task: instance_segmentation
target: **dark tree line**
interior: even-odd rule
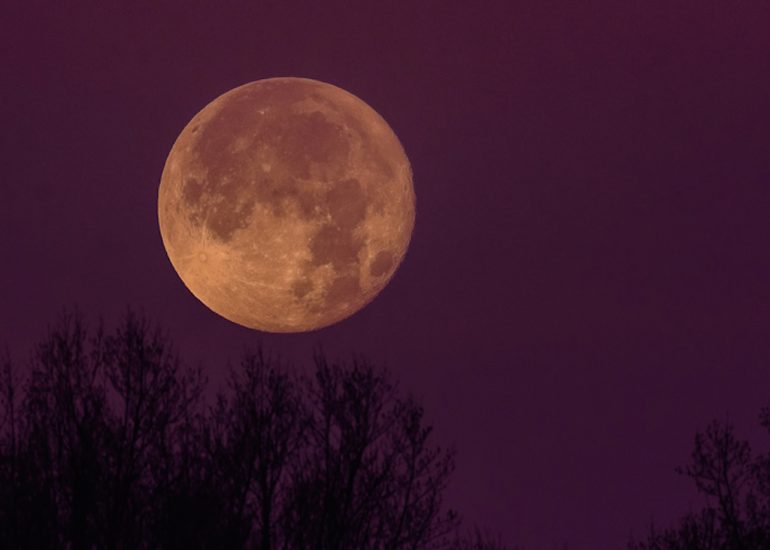
[[[693,481],[699,493],[704,496],[705,504],[701,510],[686,514],[675,526],[662,530],[651,528],[645,539],[639,542],[632,541],[628,546],[633,550],[770,550],[770,454],[753,452],[748,442],[737,437],[732,423],[714,421],[703,431],[696,434],[689,465],[676,470]],[[770,408],[765,408],[760,415],[761,426],[770,434]]]
[[[502,543],[480,534],[461,538],[458,515],[442,506],[442,495],[454,467],[454,453],[434,445],[420,405],[401,394],[386,372],[360,357],[348,363],[332,362],[317,352],[313,376],[300,376],[261,350],[246,353],[231,371],[228,388],[209,406],[202,397],[206,381],[200,371],[183,367],[166,334],[142,317],[128,311],[116,329],[88,331],[81,315],[66,311],[36,346],[23,378],[7,356],[3,359],[0,402],[0,548],[136,548],[389,549],[446,548],[484,550],[504,547]]]

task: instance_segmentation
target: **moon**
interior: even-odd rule
[[[283,77],[255,81],[225,92],[199,111],[178,136],[166,160],[159,187],[158,213],[161,238],[173,267],[189,291],[216,314],[245,327],[268,332],[304,332],[328,326],[349,317],[373,300],[392,278],[407,250],[415,222],[415,197],[410,162],[395,133],[377,112],[351,93],[327,83],[303,78]]]

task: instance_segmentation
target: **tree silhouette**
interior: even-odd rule
[[[261,349],[244,353],[238,365],[231,367],[227,387],[208,407],[203,400],[205,381],[200,371],[184,368],[166,333],[129,309],[112,332],[100,325],[90,333],[78,312],[64,312],[35,347],[22,384],[6,352],[0,361],[0,548],[185,548],[332,549],[503,548],[502,543],[458,536],[459,516],[442,505],[442,495],[454,467],[454,452],[433,445],[421,405],[401,394],[387,372],[362,358],[333,362],[317,351],[312,376],[299,375]]]
[[[438,541],[455,527],[457,516],[452,512],[441,514],[441,495],[453,468],[453,453],[427,444],[431,429],[422,425],[423,409],[411,400],[398,398],[395,387],[386,376],[364,360],[355,359],[351,365],[329,364],[322,354],[315,356],[315,383],[308,385],[310,408],[302,451],[297,454],[288,498],[284,507],[284,526],[290,548],[419,548]]]
[[[295,382],[286,371],[281,370],[279,362],[258,351],[243,355],[239,370],[231,373],[228,396],[220,395],[210,416],[205,442],[216,485],[223,494],[230,520],[228,532],[239,533],[235,542],[263,548],[275,548],[281,542],[280,529],[281,505],[284,499],[293,458],[300,450],[307,419]]]
[[[113,334],[106,335],[101,328],[90,339],[80,314],[66,311],[34,350],[20,410],[15,411],[17,389],[8,364],[3,382],[7,423],[2,453],[6,466],[4,475],[14,499],[6,501],[3,532],[9,546],[134,547],[147,538],[151,515],[156,511],[157,499],[172,480],[177,437],[202,389],[202,380],[192,372],[180,373],[178,359],[171,351],[168,338],[130,311]]]
[[[770,454],[754,455],[748,443],[737,438],[732,423],[713,421],[703,432],[696,433],[690,464],[676,471],[692,479],[699,493],[705,496],[706,504],[702,510],[685,515],[676,526],[660,531],[651,526],[650,531],[645,540],[640,542],[631,541],[629,547],[636,550],[671,549],[736,549],[749,550],[770,548]],[[770,409],[764,409],[760,416],[761,425],[770,433]]]

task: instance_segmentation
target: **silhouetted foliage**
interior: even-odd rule
[[[704,495],[706,503],[702,510],[685,515],[676,526],[659,532],[653,526],[643,542],[630,542],[629,547],[636,550],[725,549],[757,550],[770,548],[770,454],[753,454],[748,442],[736,438],[732,423],[711,422],[704,431],[696,434],[690,464],[676,470],[693,481],[699,493]],[[764,409],[760,416],[761,425],[770,433],[770,409]]]
[[[7,354],[0,361],[0,548],[297,548],[332,549],[503,548],[501,543],[487,544],[479,532],[476,538],[457,537],[458,514],[444,509],[441,498],[454,466],[454,452],[432,445],[421,405],[400,394],[387,372],[358,357],[349,363],[331,362],[321,353],[314,355],[314,376],[301,376],[261,350],[244,353],[239,364],[231,368],[227,389],[208,407],[202,397],[206,382],[199,371],[184,368],[167,335],[130,310],[112,332],[100,326],[90,334],[80,314],[66,311],[36,346],[22,383]]]

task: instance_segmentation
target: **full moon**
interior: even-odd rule
[[[178,136],[167,158],[159,187],[158,212],[161,237],[171,263],[189,291],[211,310],[237,324],[266,332],[300,332],[322,328],[349,317],[370,302],[389,282],[407,251],[415,220],[415,200],[410,163],[395,133],[378,113],[357,97],[331,84],[303,78],[271,78],[242,85],[219,96],[197,113]]]

